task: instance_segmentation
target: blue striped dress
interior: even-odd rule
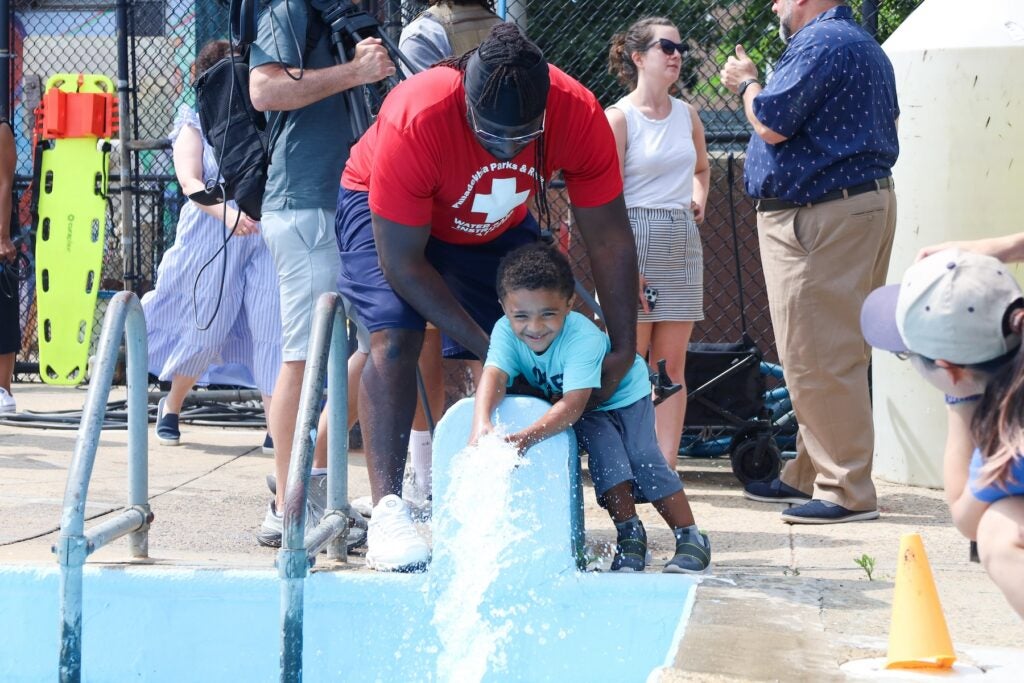
[[[281,333],[277,274],[268,249],[260,234],[230,238],[226,247],[227,260],[223,283],[221,279],[223,253],[204,270],[197,286],[196,281],[200,269],[220,249],[229,230],[222,222],[201,211],[197,205],[188,200],[181,210],[174,244],[164,255],[158,269],[156,287],[142,298],[148,332],[149,370],[163,381],[169,381],[176,375],[203,377],[200,381],[242,383],[257,387],[264,394],[272,394],[281,362]],[[200,131],[199,118],[191,109],[181,108],[170,137],[174,142],[185,125]],[[218,177],[215,152],[204,140],[203,163],[204,180]],[[217,300],[222,286],[223,296],[218,309]],[[197,319],[200,325],[209,325],[208,329],[198,330]]]

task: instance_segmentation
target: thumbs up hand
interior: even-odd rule
[[[740,84],[747,79],[757,79],[758,71],[756,66],[747,54],[742,45],[736,45],[735,50],[735,56],[729,56],[720,73],[721,82],[729,91],[736,93]]]

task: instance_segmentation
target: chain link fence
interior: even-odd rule
[[[768,0],[711,1],[705,0],[665,0],[654,2],[627,0],[512,0],[497,3],[497,10],[521,25],[553,63],[589,87],[606,107],[626,93],[607,71],[608,39],[642,16],[659,15],[674,20],[688,49],[680,82],[680,96],[698,108],[705,126],[712,165],[711,191],[701,232],[704,246],[706,319],[695,327],[694,341],[738,341],[744,327],[770,359],[775,355],[757,244],[754,208],[742,185],[744,151],[750,131],[737,100],[719,85],[718,70],[736,44],[743,44],[765,74],[782,50],[777,19]],[[136,0],[128,3],[128,35],[123,37],[129,54],[130,139],[148,142],[132,152],[134,218],[131,241],[121,239],[118,152],[112,152],[111,187],[106,226],[106,249],[97,324],[105,309],[104,300],[117,290],[128,287],[141,295],[153,287],[161,257],[173,242],[182,197],[174,177],[167,137],[178,109],[193,104],[190,65],[204,42],[228,35],[226,9],[212,0]],[[115,16],[117,4],[75,0],[18,0],[12,3],[12,117],[18,145],[17,189],[20,193],[21,248],[31,253],[32,230],[30,214],[33,116],[48,78],[55,73],[100,73],[116,78],[118,45]],[[564,192],[554,186],[548,197],[559,242],[569,253],[582,283],[590,284],[588,260],[575,228]],[[885,0],[850,4],[882,42],[922,0]],[[21,286],[23,339],[16,375],[22,381],[38,379],[34,284],[31,278]],[[426,3],[375,0],[366,7],[396,40],[401,27],[426,8]],[[471,389],[463,368],[452,365],[448,368],[455,395]]]

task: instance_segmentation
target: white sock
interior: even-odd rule
[[[428,490],[430,489],[431,483],[432,457],[432,439],[429,431],[423,431],[411,430],[409,443],[411,459],[411,464],[415,472],[415,477],[417,485]]]
[[[324,468],[312,467],[311,470],[311,476],[325,476],[327,473],[327,469],[325,466]]]

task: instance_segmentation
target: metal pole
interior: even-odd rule
[[[277,561],[278,574],[282,580],[281,593],[281,625],[280,680],[284,683],[300,683],[302,676],[303,626],[303,583],[313,558],[307,553],[317,551],[310,548],[304,535],[306,527],[306,506],[323,391],[332,344],[332,329],[338,322],[338,309],[344,310],[339,293],[322,294],[316,304],[309,337],[307,359],[299,401],[297,423],[292,445],[284,505],[282,542]],[[315,547],[323,540],[322,525],[335,526],[344,541],[348,528],[348,518],[343,519],[327,510],[317,529]],[[340,377],[328,394],[334,402],[347,395],[347,388]],[[329,468],[329,482],[333,477],[336,489],[341,481],[336,461],[334,472]],[[334,403],[332,409],[345,415],[347,400],[340,405]],[[332,429],[335,435],[343,438],[347,430]],[[339,492],[335,490],[331,499],[337,500]],[[337,374],[344,376],[346,372],[336,369]],[[347,469],[347,462],[339,465]]]
[[[347,518],[350,512],[348,500],[348,394],[349,390],[347,372],[348,348],[347,322],[343,304],[338,296],[334,309],[333,327],[330,339],[330,354],[328,358],[328,470],[327,511],[340,510]],[[347,562],[347,533],[334,536],[327,549],[329,559]]]
[[[121,292],[112,299],[107,311],[97,349],[97,363],[90,385],[68,474],[62,509],[59,535],[55,550],[61,570],[60,583],[60,645],[59,680],[63,683],[77,683],[81,680],[82,569],[90,550],[84,527],[84,515],[88,490],[121,339],[128,319],[132,323],[134,340],[128,342],[136,360],[134,368],[145,374],[145,324],[140,302],[132,292]],[[139,403],[145,401],[145,376],[142,384],[130,391],[131,405],[136,406],[135,415],[145,415],[145,405],[138,409]],[[133,457],[147,458],[146,449],[129,448]],[[147,468],[143,465],[133,467],[134,474],[145,473]],[[140,491],[134,481],[131,486],[133,498]],[[99,536],[100,540],[113,535],[103,531]],[[142,532],[147,531],[143,520]],[[144,482],[140,489],[145,492]]]
[[[146,324],[142,308],[141,304],[128,307],[125,332],[127,383],[128,458],[128,508],[139,509],[145,520],[143,526],[130,533],[128,538],[130,555],[136,558],[148,558],[148,537],[149,523],[152,519],[148,498],[148,348]]]
[[[59,683],[79,683],[81,679],[81,638],[82,616],[82,577],[85,552],[83,536],[80,552],[83,557],[82,563],[62,567],[59,583],[61,602],[60,648],[59,659]]]
[[[59,537],[56,548],[61,571],[60,585],[61,599],[60,612],[61,618],[59,676],[60,683],[78,683],[81,679],[82,569],[88,554],[84,528],[84,512],[88,488],[113,375],[114,365],[127,311],[115,296],[108,309],[97,350],[97,367],[91,382],[70,467],[63,505]]]
[[[303,643],[302,639],[304,596],[304,576],[283,578],[280,589],[281,603],[283,607],[282,620],[282,646],[280,658],[280,682],[285,683],[302,683],[302,661]],[[306,562],[304,550],[300,562]]]
[[[117,87],[119,106],[119,128],[118,133],[120,160],[119,165],[121,211],[121,235],[123,270],[123,288],[132,291],[135,277],[132,190],[132,176],[129,145],[129,118],[128,19],[128,0],[118,0],[116,9],[117,55],[118,66]]]

